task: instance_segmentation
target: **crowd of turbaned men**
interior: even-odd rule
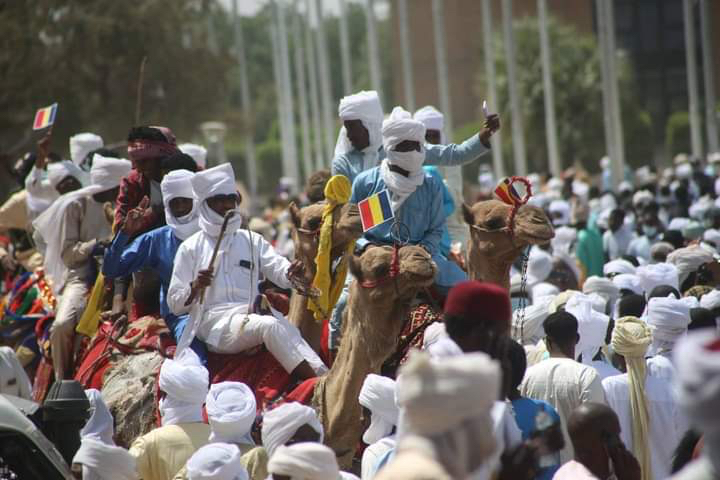
[[[77,381],[87,390],[87,416],[67,465],[76,478],[112,480],[411,479],[706,480],[720,478],[720,153],[701,158],[678,154],[671,167],[622,172],[623,182],[615,186],[608,158],[601,159],[599,175],[574,167],[555,177],[539,174],[499,180],[482,166],[475,203],[468,203],[443,176],[469,162],[488,163],[500,117],[486,112],[482,129],[460,144],[446,143],[442,113],[429,105],[412,114],[398,105],[386,116],[375,91],[363,91],[340,99],[340,131],[331,170],[313,173],[300,194],[282,184],[264,212],[249,216],[231,163],[208,167],[203,146],[178,143],[169,127],[133,126],[122,149],[106,147],[97,134],[80,133],[69,138],[70,161],[49,150],[49,134],[15,164],[12,172],[20,187],[0,208],[3,311],[0,315],[0,393],[42,402],[53,382]],[[119,417],[119,406],[109,401],[99,364],[108,370],[139,350],[153,350],[159,359],[147,387],[153,418]],[[2,478],[21,478],[28,465],[19,465],[0,457]],[[129,423],[139,433],[133,438],[119,438]]]

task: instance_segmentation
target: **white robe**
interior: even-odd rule
[[[659,378],[647,375],[645,385],[645,391],[648,404],[649,424],[649,441],[648,447],[651,458],[652,478],[658,480],[664,479],[669,476],[673,454],[680,440],[689,427],[687,419],[677,406],[673,394],[671,383],[667,379]],[[632,420],[628,374],[624,374],[607,378],[602,383],[608,404],[617,414],[620,422],[621,430],[621,438],[628,450],[633,451],[633,441]]]
[[[603,235],[603,249],[610,260],[614,260],[626,254],[631,242],[636,236],[629,225],[625,224],[616,233],[608,229]]]

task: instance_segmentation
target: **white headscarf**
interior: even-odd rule
[[[245,383],[227,381],[211,385],[206,398],[206,408],[209,422],[212,432],[209,439],[210,442],[220,442],[252,444],[251,430],[256,416],[256,399],[252,391]]]
[[[322,442],[324,433],[323,428],[314,409],[296,402],[291,402],[283,404],[272,410],[264,414],[263,423],[261,430],[261,434],[262,442],[269,456],[272,457],[274,452],[279,446],[283,445],[292,438],[300,427],[307,424],[320,434],[320,442]]]
[[[614,274],[636,274],[636,268],[633,264],[626,260],[622,259],[617,259],[606,263],[603,268],[603,275],[608,276]]]
[[[81,165],[86,156],[92,151],[103,147],[104,145],[103,139],[99,136],[93,133],[89,133],[80,133],[70,137],[69,141],[70,149],[70,155],[72,162],[76,165]]]
[[[421,122],[413,120],[409,112],[398,106],[394,108],[389,118],[383,122],[382,131],[382,140],[387,157],[380,166],[380,174],[388,189],[392,193],[391,200],[393,211],[397,212],[406,199],[424,182],[425,174],[422,168],[425,158],[425,127]],[[402,152],[395,151],[396,146],[407,140],[420,142],[420,151]],[[394,165],[408,172],[408,176],[391,170],[389,165]]]
[[[340,480],[340,472],[335,454],[329,447],[316,442],[303,442],[288,446],[279,446],[271,457],[268,463],[268,473],[287,476],[294,480]]]
[[[568,300],[565,306],[565,310],[576,318],[578,323],[578,333],[580,337],[576,349],[576,356],[582,353],[582,362],[590,366],[593,359],[600,349],[605,343],[609,322],[608,316],[593,309],[593,300],[590,296],[582,294],[576,294]]]
[[[80,434],[82,439],[91,438],[100,441],[109,445],[115,445],[113,438],[114,431],[113,422],[113,418],[99,391],[95,389],[86,389],[85,393],[90,403],[91,409],[91,415],[83,428],[81,429]]]
[[[434,107],[429,105],[419,109],[414,113],[413,118],[418,121],[424,124],[427,130],[435,130],[439,131],[441,136],[440,143],[445,144],[446,142],[444,128],[444,115]]]
[[[178,148],[180,151],[192,157],[198,167],[205,168],[206,164],[207,151],[205,147],[200,145],[189,143],[179,144]]]
[[[363,441],[369,445],[374,443],[391,434],[392,430],[398,421],[399,410],[395,402],[395,390],[396,382],[390,378],[374,374],[369,374],[363,383],[359,396],[359,404],[371,410],[371,419],[370,424],[363,436]]]
[[[682,285],[690,274],[697,271],[700,266],[714,261],[713,255],[708,250],[696,245],[678,249],[670,253],[667,258],[667,262],[677,267],[679,285]]]
[[[195,173],[192,179],[193,194],[198,204],[200,230],[212,237],[218,237],[223,223],[223,217],[211,209],[207,203],[207,199],[217,195],[228,195],[237,193],[234,170],[230,163],[225,163],[215,167]],[[233,232],[242,226],[242,217],[236,213],[227,223],[227,232]]]
[[[535,298],[533,304],[527,306],[523,309],[519,309],[513,312],[512,325],[512,338],[522,345],[534,345],[545,336],[543,323],[549,315],[548,309],[554,298],[554,294]],[[523,320],[521,323],[521,316]]]
[[[67,268],[62,259],[62,240],[65,236],[65,229],[67,225],[66,211],[69,204],[79,199],[88,197],[118,187],[122,178],[129,174],[132,166],[128,160],[103,157],[96,154],[90,171],[91,185],[63,195],[59,198],[32,223],[37,234],[41,236],[46,247],[44,254],[44,261],[45,275],[50,281],[56,296],[60,295],[65,283]]]
[[[619,298],[620,294],[618,286],[611,280],[603,277],[591,276],[584,281],[583,288],[583,293],[588,295],[592,294],[596,294],[603,298],[605,305],[610,305],[612,307]],[[605,313],[605,309],[603,306],[601,313]]]
[[[553,267],[553,258],[549,253],[536,246],[533,246],[530,251],[528,259],[527,270],[527,283],[530,287],[546,280],[552,271]]]
[[[629,290],[638,295],[643,295],[644,291],[641,278],[637,275],[629,274],[620,274],[615,276],[612,280],[614,285],[616,285],[619,290]]]
[[[681,299],[677,299],[674,295],[670,294],[666,298],[660,297],[651,298],[648,302],[646,320],[652,329],[653,342],[649,353],[652,355],[669,352],[673,348],[676,341],[687,332],[687,328],[691,320],[690,313],[690,309],[698,307],[698,300],[694,297],[685,297]]]
[[[720,290],[714,288],[713,290],[703,295],[700,300],[700,307],[708,309],[713,310],[720,307]]]
[[[83,465],[83,480],[137,480],[139,476],[136,469],[136,460],[128,451],[123,448],[107,444],[94,438],[83,438],[79,449],[74,456],[72,463],[78,463]]]
[[[191,456],[186,465],[186,472],[188,480],[249,480],[248,472],[241,462],[241,452],[237,445],[225,443],[211,443],[200,448]]]
[[[161,182],[161,189],[167,225],[171,227],[174,233],[179,239],[184,240],[199,230],[198,219],[198,207],[197,202],[194,197],[192,183],[193,173],[187,170],[175,170],[164,176]],[[188,198],[193,200],[193,205],[191,211],[183,217],[175,217],[170,208],[170,204],[171,200],[176,198]]]
[[[570,224],[570,214],[571,208],[569,203],[565,200],[555,200],[550,203],[548,211],[551,215],[551,220],[554,226],[564,226]],[[556,217],[551,214],[560,214]]]
[[[208,393],[209,377],[209,372],[202,364],[197,355],[190,349],[184,349],[176,359],[165,359],[160,369],[159,382],[159,388],[167,394],[165,398],[160,400],[160,410],[163,425],[198,422],[202,421],[202,407]]]
[[[47,174],[48,180],[52,187],[56,188],[63,180],[69,176],[76,178],[82,184],[85,176],[81,169],[72,162],[67,160],[61,160],[63,161],[49,163],[47,166]]]
[[[675,266],[669,263],[658,263],[642,266],[637,268],[637,274],[640,279],[643,289],[648,295],[656,286],[667,285],[679,290],[678,270]]]
[[[31,383],[25,371],[19,361],[14,350],[10,347],[3,345],[0,349],[0,394],[7,394],[17,396],[28,400],[32,400],[32,388]]]
[[[361,91],[355,94],[343,97],[339,103],[338,113],[341,121],[354,120],[360,120],[369,133],[369,145],[362,150],[363,156],[362,171],[378,166],[378,151],[382,143],[381,129],[384,115],[377,91]],[[354,149],[347,136],[347,132],[344,126],[340,129],[335,149],[335,156],[346,154]]]

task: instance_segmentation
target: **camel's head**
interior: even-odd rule
[[[358,282],[360,293],[367,296],[368,300],[374,305],[385,305],[395,303],[399,300],[410,301],[421,289],[432,285],[437,269],[428,252],[423,247],[407,245],[398,249],[388,246],[369,246],[361,256],[352,256],[350,260],[350,269]]]
[[[512,206],[495,199],[476,203],[471,207],[463,203],[463,213],[465,221],[470,225],[470,230],[472,246],[477,253],[503,261],[511,262],[516,259],[523,249],[529,245],[544,244],[550,241],[554,236],[554,231],[550,220],[542,209],[534,206],[524,205],[519,208],[514,217],[512,235],[510,229],[509,222],[511,218]]]
[[[323,212],[326,205],[324,201],[299,208],[292,202],[289,207],[294,228],[292,232],[296,258],[302,260],[308,274],[314,276],[315,264],[314,260],[318,249]],[[332,250],[331,255],[333,260],[341,256],[347,249],[348,245],[355,242],[362,234],[362,226],[359,211],[356,205],[349,203],[338,207],[333,212]]]

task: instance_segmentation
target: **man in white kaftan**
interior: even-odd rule
[[[274,248],[260,235],[241,228],[242,218],[236,213],[229,220],[213,266],[209,264],[221,230],[225,213],[236,208],[239,203],[232,166],[227,163],[195,174],[192,181],[195,198],[198,203],[200,231],[183,242],[177,251],[167,299],[170,310],[177,315],[190,312],[190,322],[179,342],[178,350],[185,348],[196,335],[207,344],[209,350],[219,353],[238,353],[264,344],[288,373],[293,373],[302,379],[321,374],[327,370],[322,361],[302,338],[298,329],[290,324],[279,312],[272,310],[272,315],[253,313],[253,304],[258,294],[257,285],[261,274],[282,288],[291,288],[288,275],[291,265],[289,261],[275,252]]]

